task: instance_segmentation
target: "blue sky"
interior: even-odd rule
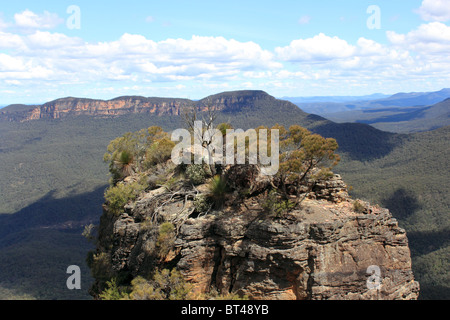
[[[273,96],[362,95],[378,92],[387,93],[439,90],[450,85],[450,0],[422,0],[370,1],[362,0],[318,1],[198,1],[194,0],[138,1],[134,0],[122,1],[19,1],[2,4],[0,11],[0,106],[12,103],[40,103],[66,96],[108,99],[123,95],[164,96],[198,99],[217,92],[245,89],[264,90]],[[72,5],[79,11],[67,11]]]

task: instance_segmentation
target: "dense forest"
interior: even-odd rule
[[[80,117],[57,120],[42,120],[20,123],[0,122],[0,155],[1,165],[0,238],[0,298],[70,299],[90,299],[88,292],[90,273],[85,264],[86,254],[93,246],[81,235],[86,224],[98,223],[109,177],[107,164],[103,162],[103,156],[110,141],[124,134],[153,126],[160,126],[167,131],[182,127],[181,118],[175,116],[128,115],[115,118],[98,118]],[[450,299],[448,266],[450,254],[449,237],[449,201],[447,196],[450,190],[448,179],[450,126],[427,132],[401,135],[383,132],[363,124],[335,124],[320,117],[293,110],[288,103],[281,102],[275,110],[271,101],[266,101],[247,109],[221,113],[216,122],[231,122],[234,128],[252,128],[262,123],[267,126],[299,124],[326,137],[335,137],[340,147],[337,151],[341,156],[341,162],[335,169],[352,188],[352,195],[388,207],[407,232],[412,252],[413,270],[421,286],[421,299]],[[67,276],[65,268],[73,263],[82,266],[83,290],[71,291],[64,286]]]

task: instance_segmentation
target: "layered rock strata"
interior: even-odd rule
[[[100,251],[107,252],[113,273],[126,273],[133,277],[140,275],[147,276],[157,267],[176,267],[193,286],[196,293],[206,293],[213,289],[223,294],[233,292],[254,299],[302,300],[311,299],[418,299],[419,285],[413,278],[407,235],[387,209],[361,202],[362,209],[355,211],[354,202],[347,194],[346,186],[338,174],[317,184],[310,192],[297,196],[302,198],[298,207],[280,217],[268,216],[263,204],[267,201],[267,183],[256,175],[248,174],[254,192],[240,200],[227,201],[222,209],[211,210],[203,214],[195,214],[194,198],[173,195],[163,200],[166,189],[160,188],[144,193],[134,202],[126,206],[124,212],[117,216],[108,215],[106,206],[100,233]],[[177,227],[170,252],[162,260],[154,254],[157,235],[157,224],[169,221]],[[205,184],[195,188],[196,196],[208,190]]]

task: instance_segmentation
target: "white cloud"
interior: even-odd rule
[[[22,50],[25,48],[25,44],[21,36],[15,34],[3,32],[0,31],[0,49],[9,49]]]
[[[20,71],[25,70],[25,65],[22,59],[5,54],[1,53],[0,54],[0,72],[16,71]]]
[[[388,40],[395,46],[414,51],[420,54],[438,54],[444,58],[447,58],[450,51],[450,27],[440,22],[434,22],[420,25],[416,30],[413,30],[406,34],[398,34],[392,31],[388,31],[387,34]]]
[[[80,38],[68,36],[64,34],[38,30],[31,34],[23,35],[17,35],[0,32],[0,47],[10,51],[14,56],[25,59],[30,67],[28,75],[14,67],[18,64],[12,64],[9,73],[1,75],[3,80],[12,77],[34,79],[38,74],[35,68],[42,68],[41,80],[63,80],[75,82],[82,80],[87,81],[117,80],[130,81],[150,81],[155,82],[197,80],[221,80],[239,77],[245,72],[264,72],[271,69],[281,68],[281,64],[274,59],[274,55],[270,51],[264,50],[257,44],[253,42],[242,42],[221,37],[208,37],[194,36],[190,39],[172,39],[156,42],[141,35],[131,34],[125,34],[115,41],[95,43],[86,43]]]
[[[0,30],[4,30],[9,27],[9,24],[5,22],[1,16],[0,14]]]
[[[41,49],[52,49],[57,48],[61,49],[66,48],[77,46],[84,45],[83,41],[80,38],[70,37],[64,34],[58,33],[53,33],[46,31],[37,31],[32,34],[27,36],[26,39],[28,45],[30,49],[34,50]]]
[[[311,17],[307,15],[303,15],[303,17],[302,15],[298,21],[298,23],[302,25],[310,23],[311,19]]]
[[[337,37],[330,37],[322,33],[311,38],[294,40],[287,47],[277,47],[275,51],[280,59],[287,61],[324,61],[350,57],[355,53],[355,47],[349,44],[344,40]]]
[[[444,22],[450,20],[450,0],[423,0],[421,7],[417,11],[420,15],[423,20],[428,21],[437,21]]]
[[[40,79],[50,79],[55,71],[43,65],[39,65],[35,63],[32,59],[28,59],[21,57],[13,57],[9,55],[5,54],[0,54],[0,79],[5,80],[5,84],[11,81],[25,80]]]
[[[331,90],[344,84],[352,88],[371,88],[376,82],[379,87],[393,85],[407,79],[409,83],[419,82],[423,79],[437,79],[442,82],[450,81],[446,71],[450,70],[450,27],[437,21],[425,24],[405,34],[390,31],[386,33],[389,43],[383,44],[361,36],[355,44],[338,37],[333,37],[320,33],[313,37],[294,40],[285,46],[270,50],[264,49],[256,42],[245,42],[219,37],[193,36],[187,39],[170,39],[155,41],[139,34],[124,34],[114,41],[100,42],[86,42],[82,39],[44,29],[56,25],[44,21],[45,13],[41,16],[25,11],[17,16],[16,23],[29,32],[13,34],[0,30],[0,78],[4,89],[30,88],[42,86],[58,92],[60,86],[72,89],[78,85],[111,89],[122,85],[127,91],[154,90],[163,88],[170,94],[170,89],[187,92],[193,88],[197,90],[234,88],[238,89],[244,86],[287,92],[298,87],[319,88]],[[151,83],[152,87],[135,87],[145,83]]]
[[[20,13],[15,14],[14,18],[16,26],[22,29],[36,30],[39,29],[52,29],[65,21],[56,14],[46,11],[42,14],[37,14],[27,9]]]
[[[444,52],[450,52],[448,32],[449,27],[437,22],[419,27],[407,34],[398,34],[394,32],[386,32],[390,43],[384,44],[362,37],[353,44],[337,37],[330,37],[324,34],[319,34],[312,38],[293,40],[289,46],[276,48],[277,58],[286,62],[285,67],[274,75],[287,84],[296,83],[301,84],[307,82],[309,87],[314,83],[320,84],[325,89],[330,89],[339,84],[348,83],[350,87],[365,87],[370,88],[374,83],[385,84],[392,82],[403,83],[407,78],[409,83],[419,82],[425,78],[431,81],[450,80],[447,70],[450,70],[450,60]]]

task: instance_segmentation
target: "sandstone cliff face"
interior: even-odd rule
[[[208,191],[205,184],[188,191],[169,194],[165,188],[159,188],[145,192],[135,201],[127,205],[123,213],[115,216],[110,215],[106,205],[101,225],[98,252],[105,253],[113,273],[135,277],[139,275],[148,276],[155,268],[176,267],[194,287],[194,292],[204,293],[214,289],[221,293],[235,292],[253,299],[314,299],[418,299],[419,285],[414,279],[406,233],[399,226],[388,210],[362,202],[362,210],[355,212],[345,184],[338,175],[316,184],[315,188],[304,194],[297,196],[303,199],[299,207],[280,217],[268,216],[263,205],[267,198],[267,188],[271,183],[256,171],[244,173],[240,170],[229,173],[230,188],[234,188],[223,208],[195,214],[194,198]],[[160,259],[154,254],[157,235],[157,225],[165,221],[170,221],[177,227],[169,254]],[[236,195],[247,189],[247,196],[238,199]],[[246,181],[240,181],[244,176],[249,177]],[[243,188],[238,190],[237,180]],[[193,190],[197,196],[191,198]]]
[[[17,121],[26,121],[42,119],[58,119],[67,116],[118,116],[127,114],[146,113],[158,115],[181,115],[183,109],[189,107],[195,107],[199,110],[206,110],[208,105],[219,111],[231,106],[230,112],[234,111],[242,106],[261,99],[273,98],[266,93],[261,91],[242,91],[219,94],[197,101],[192,101],[187,99],[167,98],[150,98],[134,96],[119,97],[111,100],[100,100],[77,98],[69,97],[55,100],[44,104],[40,106],[33,106],[17,108],[11,106],[4,111],[0,111],[0,120]]]
[[[179,115],[184,107],[192,106],[193,102],[189,100],[183,99],[143,98],[145,97],[122,97],[107,101],[101,100],[71,98],[64,98],[49,102],[41,106],[36,106],[26,111],[12,112],[1,112],[0,119],[4,119],[12,121],[27,121],[41,119],[58,119],[67,116],[78,116],[82,115],[91,116],[117,116],[134,113],[150,113],[158,115]]]

